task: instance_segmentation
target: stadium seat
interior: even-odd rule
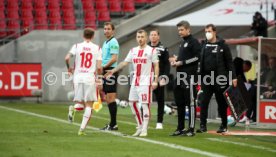
[[[7,27],[6,24],[5,19],[2,19],[1,17],[0,22],[0,38],[2,38],[6,36],[7,35],[6,28]],[[1,14],[0,13],[0,15],[1,15]]]
[[[5,5],[4,0],[0,0],[0,11],[3,11],[5,9]]]
[[[94,21],[97,19],[95,11],[85,11],[84,13],[84,17],[85,21],[91,20]]]
[[[49,13],[48,19],[49,17],[49,19],[58,20],[60,21],[61,19],[60,11],[58,10],[51,10]]]
[[[21,10],[33,10],[33,5],[31,1],[22,1],[21,4]]]
[[[37,9],[39,10],[35,10],[35,15],[34,13],[35,18],[46,18],[47,20],[47,15],[46,10],[42,9]]]
[[[39,30],[43,30],[48,29],[48,25],[47,18],[35,18],[35,25],[34,29]]]
[[[19,18],[18,10],[7,10],[7,14],[6,18],[9,19],[14,19],[18,20]]]
[[[63,24],[62,28],[65,30],[75,30],[76,28],[76,24],[75,19],[71,18],[64,18],[63,20]]]
[[[18,0],[8,0],[7,3],[7,9],[10,10],[19,10]]]
[[[109,4],[109,9],[110,13],[121,13],[122,9],[121,6],[121,2],[119,1],[110,1]]]
[[[73,1],[71,0],[65,0],[67,1],[62,1],[62,8],[61,6],[62,10],[73,9],[74,9]]]
[[[137,5],[142,4],[146,4],[148,0],[134,0],[135,4],[139,4]]]
[[[111,20],[110,16],[110,12],[108,11],[99,11],[98,14],[97,18],[99,22],[103,22],[110,21]]]
[[[34,10],[46,10],[45,0],[34,0]]]
[[[70,10],[63,10],[62,18],[65,19],[71,19],[75,20],[75,17],[74,12],[73,12]]]
[[[152,5],[156,4],[159,4],[160,2],[160,0],[147,0],[148,5],[149,4],[154,4]]]
[[[92,1],[84,1],[82,2],[83,10],[94,10],[94,5]]]
[[[19,20],[8,20],[7,27],[7,31],[8,33],[6,34],[11,35],[16,38],[20,36],[19,32],[20,34],[20,27]]]
[[[135,13],[135,9],[136,11],[135,6],[133,1],[123,1],[122,4],[123,2],[122,7],[122,11],[125,13]]]
[[[56,18],[51,18],[53,19],[49,19],[49,29],[52,30],[58,30],[62,29],[62,24],[60,19]]]
[[[32,20],[33,19],[33,15],[32,10],[22,10],[21,13],[21,19],[31,19]]]
[[[94,21],[92,20],[88,20],[90,21],[85,21],[85,28],[91,28],[96,29],[97,27],[95,19]]]
[[[96,3],[95,1],[96,5],[95,9],[98,11],[107,11],[108,10],[107,3],[106,1],[96,1]]]
[[[51,0],[49,1],[48,2],[48,7],[47,5],[48,10],[53,10],[60,9],[60,5],[59,0]]]

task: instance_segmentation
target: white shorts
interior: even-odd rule
[[[151,86],[136,86],[132,85],[130,89],[129,97],[129,101],[137,102],[138,101],[140,103],[151,103],[152,101],[152,91]]]
[[[74,100],[72,101],[79,102],[84,102],[97,101],[97,92],[96,85],[94,84],[77,83],[74,83]]]

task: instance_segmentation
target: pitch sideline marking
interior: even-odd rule
[[[236,142],[223,139],[224,140],[217,138],[205,138],[211,141],[219,142],[228,143],[236,145],[244,146],[253,148],[258,149],[264,150],[275,153],[276,151],[276,150],[274,150],[270,148],[265,148],[267,147],[253,145],[240,142]]]
[[[197,154],[203,155],[211,157],[224,157],[226,156],[201,150],[183,146],[169,143],[153,140],[144,138],[134,137],[123,134],[119,132],[106,131],[102,131],[100,132],[112,134],[113,135],[131,139],[133,139],[149,143],[159,145],[164,146],[175,149],[191,152]],[[63,123],[69,124],[67,120],[65,120],[57,118],[44,115],[26,111],[12,108],[7,107],[3,106],[0,105],[0,108],[3,109],[16,112],[41,118],[48,119]],[[99,128],[91,127],[92,126],[87,126],[87,129],[97,130],[98,132]],[[77,123],[73,123],[73,125],[79,126],[81,125]]]

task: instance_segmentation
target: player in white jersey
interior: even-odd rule
[[[147,45],[147,33],[143,30],[139,30],[136,35],[136,39],[139,45],[139,46],[131,49],[128,54],[124,61],[120,63],[117,67],[109,71],[104,77],[107,77],[118,71],[124,67],[128,65],[128,63],[132,63],[134,70],[134,75],[132,80],[131,85],[129,96],[129,103],[133,114],[135,115],[138,127],[137,126],[137,130],[133,136],[147,136],[147,131],[150,115],[150,104],[152,100],[152,90],[157,88],[158,77],[159,73],[159,63],[157,53],[155,49]],[[143,115],[141,115],[141,111],[138,107],[137,101],[142,104]]]
[[[73,80],[74,88],[74,102],[82,104],[85,104],[85,108],[82,121],[78,135],[85,135],[84,130],[90,119],[92,112],[92,106],[94,101],[97,101],[97,83],[96,85],[97,74],[101,74],[101,67],[102,55],[101,48],[97,45],[91,42],[94,36],[94,30],[86,27],[83,34],[84,42],[73,45],[71,49],[67,55],[66,55],[65,59],[69,74],[74,74]],[[70,57],[72,57],[75,56],[74,69],[70,67]]]

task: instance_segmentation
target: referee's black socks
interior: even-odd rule
[[[116,102],[111,102],[113,103],[109,103],[108,106],[110,114],[110,120],[111,118],[110,125],[111,127],[115,126],[117,124],[116,120],[117,110],[117,106]]]

